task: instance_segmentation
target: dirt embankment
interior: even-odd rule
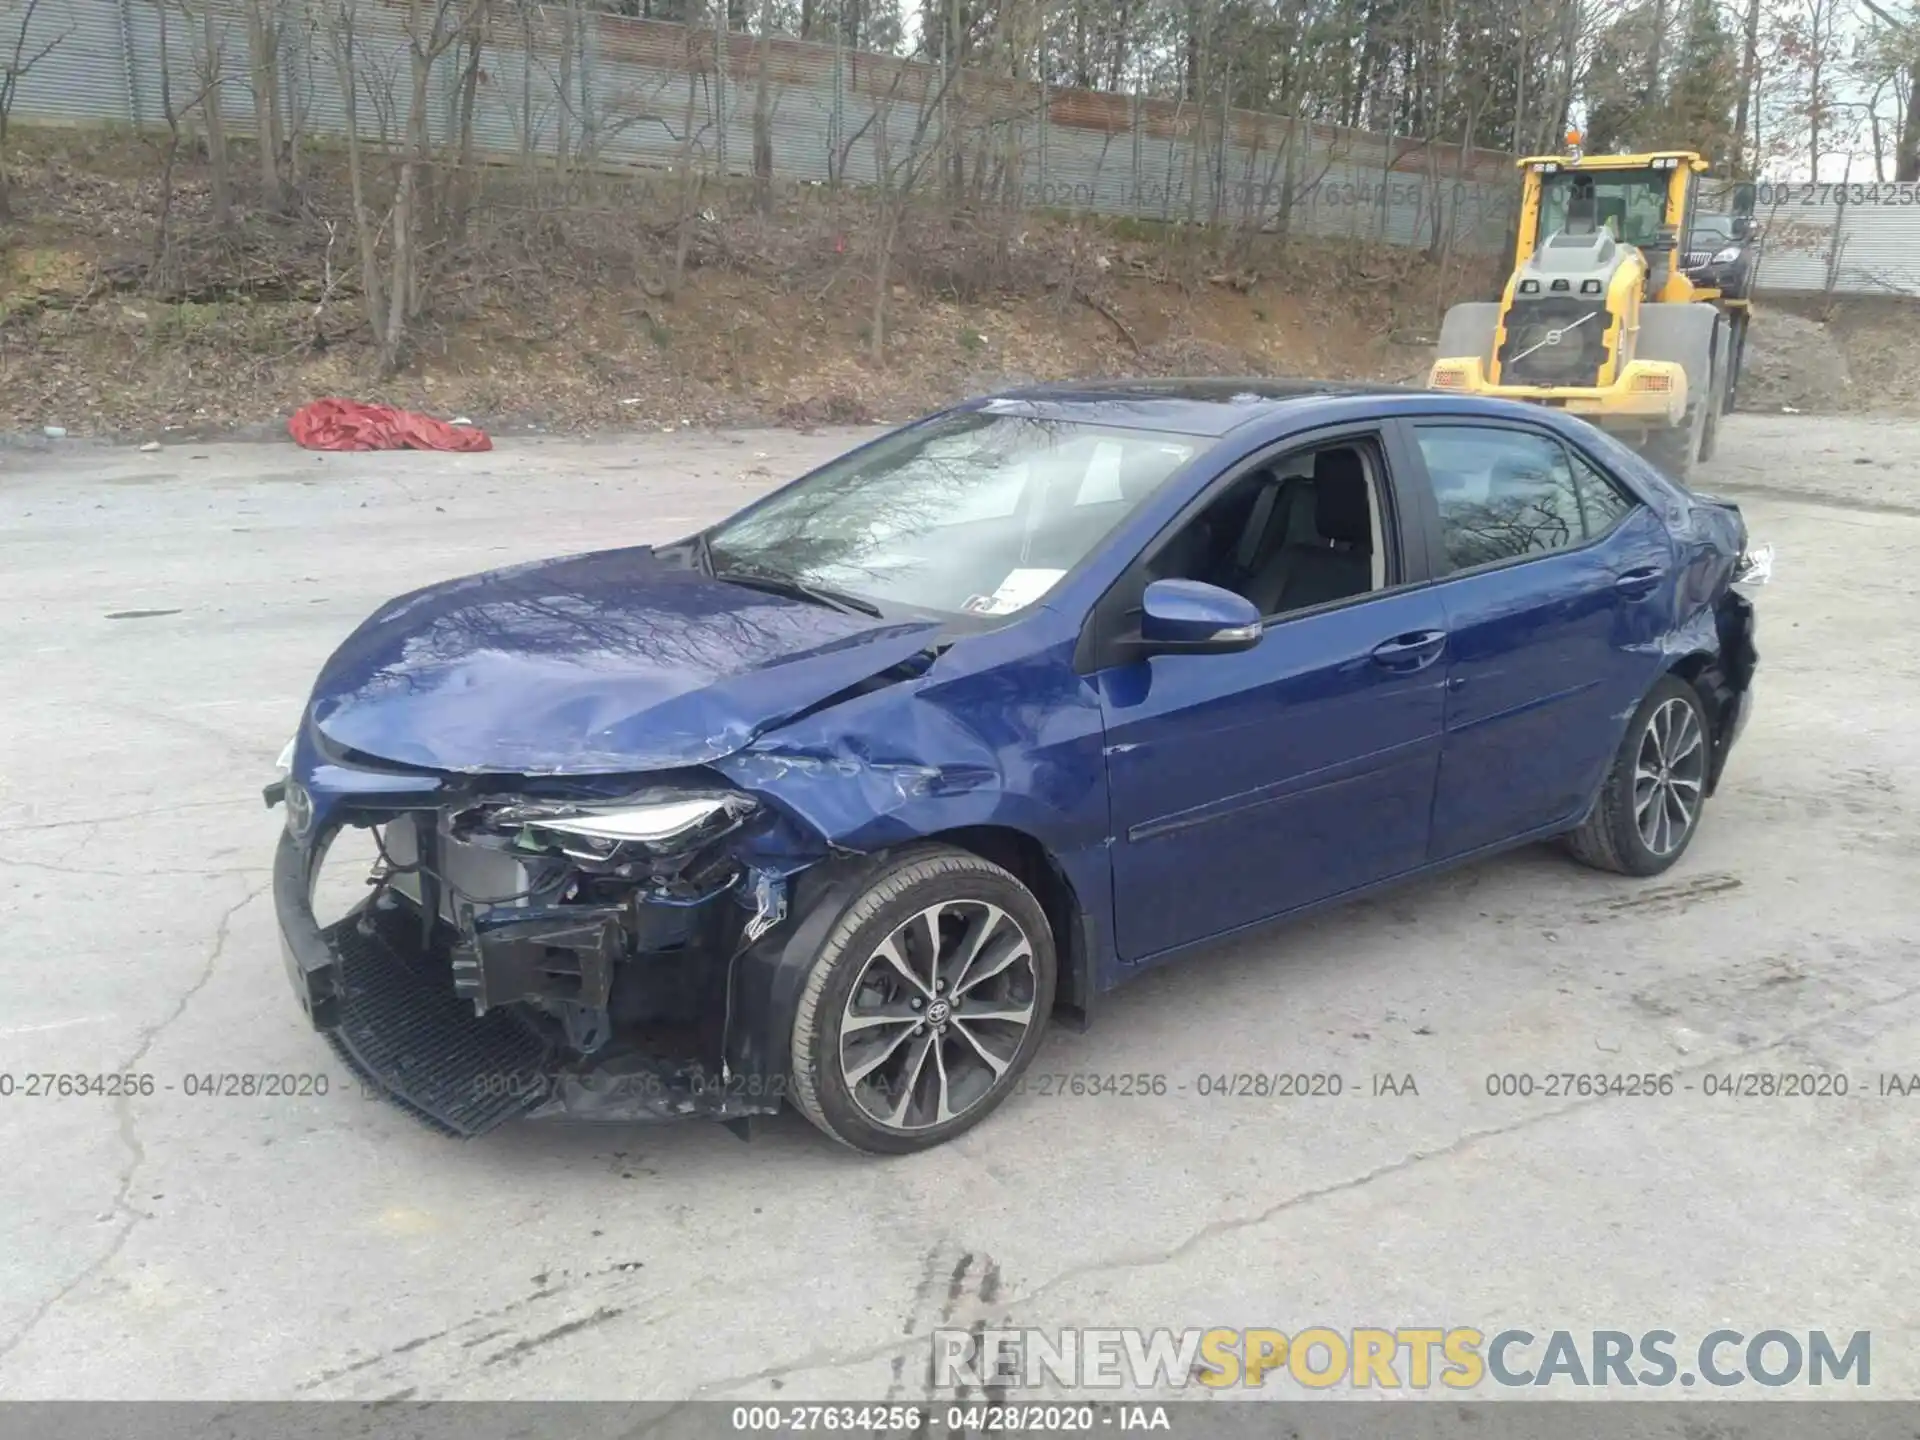
[[[489,170],[465,225],[431,257],[430,303],[400,372],[381,375],[366,329],[342,157],[312,154],[293,215],[273,215],[243,193],[228,226],[214,225],[206,164],[187,155],[166,198],[155,146],[91,132],[35,131],[15,152],[17,222],[0,233],[0,429],[129,435],[175,427],[205,432],[273,420],[314,396],[345,393],[516,428],[859,422],[898,418],[964,394],[1022,380],[1104,374],[1261,373],[1406,380],[1424,373],[1436,317],[1449,298],[1486,291],[1498,263],[1373,247],[940,207],[907,213],[881,295],[874,279],[881,223],[869,199],[808,188],[778,195],[763,213],[746,191],[706,185],[692,202],[674,177],[532,176]],[[231,164],[237,188],[253,171],[242,147]],[[878,306],[887,343],[872,343]]]
[[[1242,373],[1417,381],[1446,303],[1496,293],[1500,257],[1431,257],[1395,248],[929,205],[906,214],[881,287],[874,282],[884,221],[868,197],[801,188],[758,208],[746,188],[686,189],[676,177],[482,173],[467,218],[429,256],[428,302],[399,371],[381,373],[365,322],[343,156],[311,151],[291,213],[270,213],[246,187],[254,170],[243,144],[232,147],[233,215],[217,226],[205,159],[185,152],[164,195],[160,147],[148,140],[94,131],[17,131],[12,149],[16,222],[0,228],[0,433],[59,427],[77,436],[272,430],[298,404],[329,393],[382,400],[511,429],[887,421],[1009,382],[1079,375]],[[1882,300],[1824,307],[1763,302],[1757,307],[1743,403],[1757,410],[1920,412],[1920,349],[1910,339],[1920,306]]]
[[[1920,301],[1897,297],[1822,300],[1770,297],[1756,303],[1741,391],[1742,408],[1778,412],[1920,414]]]

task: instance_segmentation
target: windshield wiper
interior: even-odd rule
[[[711,550],[711,542],[707,531],[702,530],[690,538],[693,559],[696,566],[710,575],[716,573]]]
[[[713,559],[709,550],[706,556],[711,573],[717,578],[746,587],[800,599],[847,613],[855,613],[877,618],[883,617],[881,609],[866,599],[827,587],[819,586],[782,573],[733,563],[723,564]]]

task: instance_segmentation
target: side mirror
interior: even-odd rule
[[[1755,228],[1755,223],[1753,217],[1749,215],[1735,215],[1730,221],[1732,236],[1738,240],[1745,240],[1751,237]]]
[[[1148,584],[1143,597],[1140,644],[1147,653],[1230,653],[1249,649],[1258,644],[1263,632],[1262,618],[1253,603],[1237,593],[1189,579],[1163,579]]]

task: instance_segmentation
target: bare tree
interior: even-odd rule
[[[1900,106],[1895,142],[1895,181],[1908,182],[1920,180],[1920,17],[1911,12],[1900,16],[1875,0],[1860,0],[1879,30],[1874,51],[1882,62],[1883,73],[1894,80],[1896,96],[1905,92]]]
[[[280,72],[284,31],[280,11],[281,0],[247,0],[246,13],[250,67],[255,113],[255,134],[263,199],[273,209],[284,209],[290,198],[282,161],[285,138],[282,116]]]
[[[206,130],[213,207],[216,223],[224,228],[231,222],[231,189],[222,101],[225,55],[225,37],[214,6],[203,2],[201,8],[201,41],[195,52],[195,69],[203,88],[201,110]]]
[[[773,101],[769,54],[774,21],[773,0],[760,0],[755,51],[755,89],[752,116],[752,167],[754,204],[763,215],[770,211],[772,200],[772,182],[775,164],[772,127]]]
[[[216,82],[200,76],[197,91],[182,100],[172,92],[169,35],[170,0],[155,0],[161,110],[168,133],[163,155],[160,189],[160,207],[156,222],[152,261],[148,273],[148,285],[164,290],[172,281],[172,225],[176,167],[183,140],[181,121],[183,115],[204,103]]]
[[[11,53],[0,76],[0,223],[13,219],[8,141],[10,121],[21,83],[30,72],[50,55],[73,33],[74,25],[70,22],[65,28],[30,51],[28,49],[40,0],[26,0],[14,32]]]
[[[899,66],[887,95],[876,103],[876,123],[873,130],[875,177],[873,283],[869,341],[870,357],[876,365],[884,360],[894,251],[906,213],[921,185],[942,159],[941,145],[929,142],[929,132],[945,106],[958,66],[943,67],[931,95],[926,94],[928,76],[922,71],[917,120],[905,154],[897,158],[892,153],[888,115],[898,96],[908,70]]]
[[[338,0],[329,17],[330,44],[343,99],[351,199],[365,313],[383,368],[392,368],[398,356],[397,343],[388,342],[388,318],[380,262],[379,237],[382,228],[374,223],[367,162],[361,122],[362,83],[358,49],[358,0]]]

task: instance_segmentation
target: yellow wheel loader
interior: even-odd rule
[[[1732,246],[1704,257],[1692,251],[1696,196],[1708,162],[1694,151],[1585,156],[1576,133],[1568,135],[1568,154],[1521,159],[1523,185],[1514,266],[1499,300],[1452,306],[1443,324],[1428,388],[1527,400],[1572,412],[1611,432],[1682,482],[1713,451],[1719,416],[1731,408],[1744,348],[1753,264],[1714,264],[1752,240],[1751,186],[1738,187],[1732,217],[1714,217],[1728,228]]]

